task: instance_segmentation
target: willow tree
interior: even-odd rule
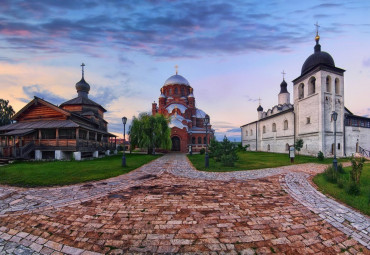
[[[161,114],[158,114],[154,116],[147,113],[141,113],[138,118],[134,117],[133,118],[131,126],[129,128],[129,132],[131,147],[132,148],[138,147],[147,149],[148,154],[152,154],[155,150],[155,148],[159,148],[167,150],[171,149],[172,143],[170,136],[171,131],[168,125],[169,120]]]
[[[0,99],[0,126],[11,124],[11,119],[12,117],[15,113],[11,105],[9,105],[9,101],[8,100]]]

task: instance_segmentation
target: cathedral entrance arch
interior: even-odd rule
[[[181,147],[180,149],[180,138],[178,136],[174,136],[171,138],[172,142],[172,147],[171,151],[180,151]]]

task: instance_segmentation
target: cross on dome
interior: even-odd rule
[[[261,98],[260,97],[258,98],[259,104],[260,106],[261,104]]]
[[[83,63],[81,64],[82,70],[82,78],[84,78],[84,70],[85,64]]]
[[[315,41],[318,42],[320,38],[319,33],[319,27],[320,27],[317,21],[316,24],[314,24],[316,27],[316,34]]]
[[[283,69],[282,75],[283,73],[283,81],[285,78],[285,74],[286,74],[284,70]]]
[[[176,73],[177,76],[178,74],[178,65],[175,65]]]

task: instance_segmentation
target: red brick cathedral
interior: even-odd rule
[[[176,74],[168,78],[161,89],[161,93],[159,99],[159,104],[154,102],[152,105],[152,115],[159,113],[170,117],[170,122],[172,146],[172,151],[188,152],[191,146],[193,152],[198,151],[206,146],[206,127],[204,123],[204,118],[206,117],[206,113],[196,107],[195,99],[193,93],[193,89],[185,78],[176,72]],[[209,145],[210,138],[213,137],[214,131],[209,123],[207,128],[208,132],[208,143]]]

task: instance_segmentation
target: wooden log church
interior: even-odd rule
[[[78,96],[57,106],[40,98],[36,97],[12,117],[14,123],[0,127],[0,158],[27,159],[55,159],[59,160],[66,159],[71,159],[80,160],[86,157],[99,157],[99,155],[107,155],[112,151],[116,150],[115,136],[107,131],[107,122],[104,118],[105,109],[99,104],[88,98],[88,94],[90,90],[90,85],[84,80],[84,64],[82,64],[82,78],[76,85]]]

